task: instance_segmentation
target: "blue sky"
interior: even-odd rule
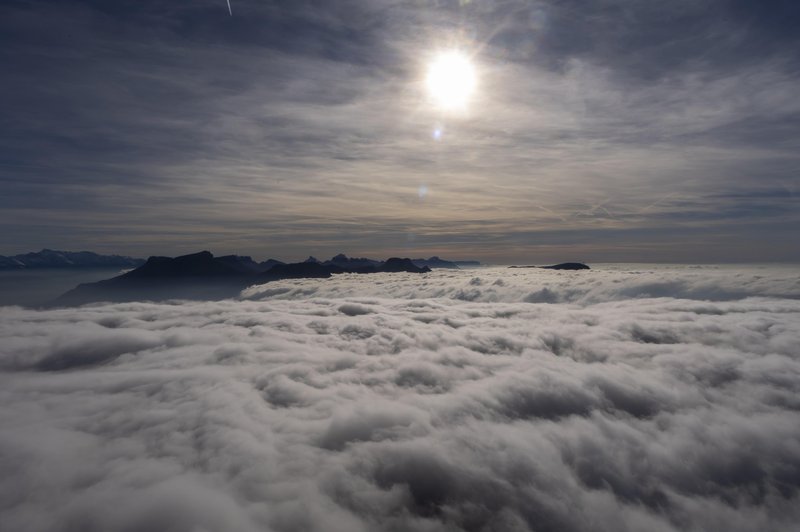
[[[0,128],[0,254],[12,254],[44,247],[144,255],[173,255],[200,249],[297,260],[308,255],[434,255],[498,262],[540,262],[558,260],[703,262],[800,260],[800,67],[799,6],[790,1],[473,1],[377,0],[286,1],[232,0],[232,18],[224,1],[11,1],[0,6]],[[442,50],[456,48],[471,56],[477,73],[477,89],[466,109],[448,114],[432,105],[423,88],[426,65]]]

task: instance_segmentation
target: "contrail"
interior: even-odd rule
[[[231,7],[230,0],[227,0],[227,4],[229,11],[230,16],[232,16],[232,12]]]

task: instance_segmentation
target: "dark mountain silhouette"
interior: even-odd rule
[[[541,267],[545,269],[562,270],[587,270],[591,268],[587,265],[582,263],[569,262],[567,263],[562,263],[554,265],[548,266]]]
[[[412,260],[407,258],[388,258],[378,269],[379,272],[390,272],[394,273],[399,272],[426,273],[432,270],[426,266],[420,267],[414,264]]]
[[[235,255],[217,258],[207,251],[197,253],[173,258],[156,256],[148,258],[145,264],[138,268],[124,274],[120,278],[134,279],[139,278],[168,277],[228,276],[236,276],[241,274],[242,264]]]
[[[591,268],[587,265],[582,263],[570,262],[565,263],[560,263],[555,265],[545,266],[510,266],[510,268],[538,268],[542,269],[563,270],[587,270]]]
[[[12,256],[0,256],[0,270],[19,269],[71,268],[104,268],[108,267],[133,268],[142,265],[145,260],[116,255],[102,255],[88,251],[74,252],[44,249],[38,252],[34,252]]]
[[[391,261],[395,261],[400,259],[389,259],[385,262],[367,258],[353,258],[341,253],[321,263],[325,265],[334,265],[349,271],[365,273],[366,272],[373,272],[387,271],[384,266]],[[428,259],[411,259],[411,263],[415,266],[421,269],[428,268],[451,268],[455,269],[458,267],[453,263],[436,257],[432,257]],[[399,271],[417,271],[412,269],[409,264],[405,264]],[[395,265],[388,268],[394,268],[399,266]],[[307,261],[313,259],[311,256]]]
[[[274,266],[277,265],[285,264],[284,262],[277,260],[273,259],[269,259],[258,264],[262,268],[261,271],[263,272],[268,270]]]
[[[249,256],[226,255],[228,256],[217,257],[216,260],[232,267],[241,273],[260,273],[262,270],[260,265]]]
[[[267,270],[262,269],[263,263],[257,263],[249,257],[232,255],[215,258],[209,251],[171,258],[167,257],[151,257],[140,267],[119,276],[99,282],[82,284],[55,300],[55,305],[74,305],[97,301],[110,301],[114,302],[144,300],[193,299],[197,300],[220,299],[236,296],[244,288],[250,285],[283,279],[302,278],[327,278],[334,274],[349,273],[405,272],[422,273],[431,271],[428,267],[419,268],[408,258],[391,258],[386,261],[362,267],[343,267],[329,263],[325,264],[315,261],[287,264],[272,260]],[[361,259],[355,259],[356,263],[360,264]]]
[[[329,277],[334,273],[343,273],[345,270],[337,266],[331,265],[325,265],[318,262],[305,261],[301,263],[282,264],[273,266],[271,269],[258,276],[258,279],[264,281],[294,278],[325,278]]]
[[[310,256],[303,262],[315,263],[319,263],[322,261],[320,261],[316,258],[312,256]]]
[[[412,260],[405,258],[389,258],[385,262],[373,261],[369,259],[357,259],[339,260],[339,265],[327,261],[323,263],[307,261],[300,263],[277,265],[258,277],[267,280],[291,278],[327,278],[334,274],[345,273],[397,273],[401,272],[418,273],[425,273],[430,271],[428,267],[421,268],[413,264]],[[370,261],[363,267],[364,261]]]
[[[143,300],[194,299],[219,299],[234,296],[255,275],[243,272],[245,261],[238,261],[239,257],[231,256],[216,258],[208,251],[172,258],[166,257],[151,257],[140,267],[113,278],[93,283],[82,284],[62,295],[55,301],[55,305],[76,305],[96,301],[110,301],[115,302]]]
[[[274,266],[282,263],[273,259],[260,263],[255,262],[251,257],[247,256],[230,255],[215,257],[208,250],[198,253],[181,256],[174,258],[152,256],[140,267],[121,276],[127,278],[160,277],[234,276],[263,273]]]
[[[335,265],[346,269],[353,268],[362,268],[374,266],[376,267],[380,265],[381,261],[365,258],[352,258],[348,257],[344,254],[341,253],[322,263],[328,265]]]
[[[437,256],[433,256],[427,259],[412,259],[413,263],[417,266],[422,267],[426,266],[434,269],[438,268],[453,269],[458,269],[459,267],[457,264],[451,261],[447,261],[442,259]]]

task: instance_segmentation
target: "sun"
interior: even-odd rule
[[[476,84],[475,68],[469,58],[461,52],[454,50],[442,52],[435,56],[428,66],[426,85],[429,95],[436,105],[447,110],[463,109],[469,101],[474,91]]]

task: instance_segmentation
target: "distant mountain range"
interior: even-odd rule
[[[570,262],[546,266],[519,266],[513,265],[508,268],[535,268],[557,270],[587,270],[591,268],[587,265],[582,263]]]
[[[438,256],[434,256],[427,259],[412,259],[412,262],[416,265],[422,267],[426,266],[432,268],[459,269],[459,266],[454,262],[441,259]]]
[[[418,266],[409,258],[391,258],[384,261],[376,261],[368,259],[352,259],[340,254],[322,263],[312,257],[303,262],[287,264],[273,260],[257,263],[251,257],[231,255],[216,258],[208,250],[198,253],[171,258],[167,257],[151,257],[139,267],[116,277],[93,283],[82,284],[58,298],[55,303],[59,305],[73,305],[96,301],[116,301],[183,299],[218,299],[235,296],[246,286],[283,279],[300,278],[327,278],[334,274],[349,273],[365,274],[387,272],[427,273],[431,271],[428,266]]]
[[[305,262],[314,262],[326,265],[333,265],[345,268],[364,268],[374,266],[378,266],[382,263],[381,261],[367,258],[350,258],[343,254],[339,254],[326,261],[320,261],[312,256],[308,257]],[[458,269],[459,265],[455,262],[444,260],[436,256],[427,259],[423,258],[411,259],[412,263],[421,268],[427,267],[433,269],[439,268],[454,269]],[[465,261],[465,265],[475,266],[480,265],[479,261]]]
[[[107,267],[136,268],[150,261],[162,262],[168,257],[152,257],[148,260],[117,255],[102,255],[87,251],[75,252],[44,249],[40,251],[10,256],[0,256],[0,270],[13,270],[41,268],[96,268]],[[241,273],[262,273],[277,265],[284,265],[284,262],[274,259],[258,262],[247,256],[228,255],[215,258],[215,261],[229,265]],[[366,258],[351,258],[343,254],[339,254],[323,262],[310,255],[306,262],[337,266],[346,270],[379,267],[384,261]],[[435,256],[427,258],[411,259],[412,263],[421,268],[427,267],[432,269],[441,268],[457,269],[459,265],[472,267],[481,265],[478,261],[448,261]]]
[[[0,256],[0,270],[42,269],[51,268],[95,268],[108,267],[133,268],[142,265],[145,261],[141,259],[132,258],[127,256],[111,255],[102,255],[88,251],[74,252],[45,249],[40,251],[12,256]]]

